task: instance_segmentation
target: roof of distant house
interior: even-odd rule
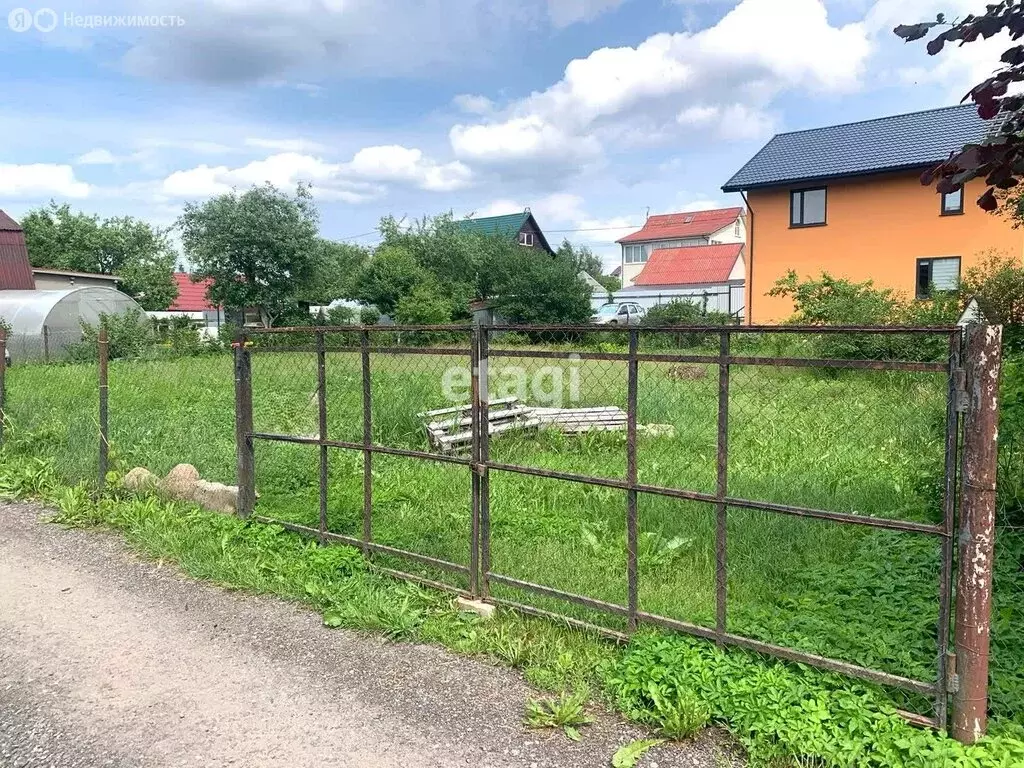
[[[4,211],[0,210],[0,231],[23,231],[21,225],[6,214]]]
[[[22,227],[0,209],[0,289],[27,290],[35,290],[34,276],[31,269],[28,252]]]
[[[657,240],[707,236],[732,224],[742,215],[743,209],[739,207],[730,208],[667,214],[649,216],[642,229],[620,239],[617,243],[634,243]]]
[[[197,282],[193,282],[189,273],[177,272],[173,274],[178,290],[178,295],[167,311],[197,312],[217,309],[216,305],[212,304],[207,297],[207,292],[213,281],[208,278]]]
[[[723,244],[662,249],[654,250],[634,282],[635,287],[645,287],[724,283],[728,281],[734,267],[744,248],[742,243]]]
[[[980,142],[991,129],[993,123],[980,118],[974,105],[967,104],[776,135],[721,188],[727,193],[748,189],[926,167],[940,162],[965,145]]]
[[[76,277],[111,281],[116,282],[122,280],[118,276],[99,273],[94,273],[68,270],[54,269],[42,267],[32,267],[33,274],[60,276],[66,276],[72,279]]]
[[[517,235],[523,227],[533,216],[529,210],[517,213],[486,217],[461,219],[456,222],[464,232],[489,236],[495,235],[513,237]],[[546,250],[553,252],[534,217],[533,223]]]

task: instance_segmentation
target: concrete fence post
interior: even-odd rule
[[[4,328],[0,326],[0,445],[3,441],[6,413],[6,362],[7,334]]]
[[[99,398],[99,445],[98,468],[98,486],[101,491],[105,487],[109,461],[108,395],[108,370],[109,352],[108,333],[106,328],[101,328],[98,337]]]
[[[987,723],[989,650],[995,534],[996,479],[998,451],[999,390],[1001,362],[1001,326],[971,324],[966,331],[964,362],[967,400],[967,410],[964,415],[960,518],[958,527],[955,632],[956,667],[959,683],[953,702],[952,735],[961,743],[972,744],[985,734]]]

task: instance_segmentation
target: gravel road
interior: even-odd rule
[[[232,592],[186,578],[174,566],[137,559],[114,534],[68,530],[45,522],[46,513],[28,504],[0,505],[0,763],[2,767],[182,766],[309,767],[339,766],[395,768],[607,766],[616,747],[644,734],[611,714],[600,714],[577,745],[558,733],[530,732],[520,725],[525,701],[535,695],[515,672],[426,646],[388,643],[367,634],[322,628],[318,615],[281,600]],[[721,735],[708,732],[693,744],[657,747],[641,763],[642,768],[717,768],[726,764]]]

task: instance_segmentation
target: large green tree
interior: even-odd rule
[[[351,297],[357,276],[369,257],[369,250],[362,246],[319,238],[313,253],[313,261],[310,273],[305,286],[301,291],[303,299],[317,305],[327,305],[337,299]]]
[[[200,203],[188,202],[178,222],[184,251],[194,266],[194,277],[212,279],[208,297],[213,301],[235,309],[254,307],[259,310],[263,324],[272,327],[276,319],[292,311],[309,287],[322,245],[318,235],[318,213],[308,186],[300,184],[293,195],[282,192],[269,183],[240,193],[234,190]]]
[[[119,288],[135,298],[146,310],[162,310],[167,308],[178,294],[173,277],[176,255],[170,244],[167,231],[153,226],[147,222],[128,216],[102,219],[95,215],[72,211],[69,205],[51,201],[49,205],[29,212],[22,220],[32,266],[115,275],[121,278]]]

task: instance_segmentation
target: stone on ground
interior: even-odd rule
[[[158,487],[160,480],[157,476],[146,468],[142,467],[135,467],[126,474],[122,479],[121,484],[125,489],[135,492],[149,491],[154,490]]]

